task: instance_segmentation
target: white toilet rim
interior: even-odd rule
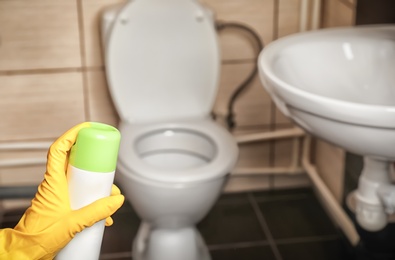
[[[123,123],[119,126],[122,137],[121,145],[119,153],[119,160],[123,167],[128,169],[126,173],[125,171],[121,174],[133,174],[145,179],[167,183],[183,183],[204,181],[221,177],[229,173],[237,161],[238,153],[237,144],[231,135],[224,129],[209,119],[199,119],[195,120],[188,120],[171,123],[139,124],[127,124]],[[178,170],[160,169],[143,161],[135,151],[135,145],[137,140],[148,133],[162,130],[185,130],[209,137],[213,143],[217,151],[215,157],[205,165],[187,170]]]

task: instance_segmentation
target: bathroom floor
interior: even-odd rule
[[[351,247],[341,233],[333,224],[324,211],[310,188],[259,192],[239,193],[222,195],[219,200],[202,222],[197,225],[208,246],[213,260],[348,260],[354,259]],[[125,202],[121,209],[114,216],[114,226],[106,228],[102,248],[101,259],[125,260],[131,258],[131,245],[140,221],[129,203]],[[14,227],[23,212],[7,213],[0,227]]]

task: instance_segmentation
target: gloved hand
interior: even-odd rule
[[[49,150],[47,160],[47,169],[44,179],[40,185],[31,205],[26,211],[19,222],[13,230],[9,228],[0,230],[0,259],[14,259],[18,260],[31,259],[53,259],[56,255],[77,233],[101,220],[106,219],[106,226],[111,225],[113,222],[110,216],[123,205],[124,199],[119,190],[114,184],[112,188],[111,196],[98,200],[87,206],[77,210],[71,210],[70,206],[66,174],[66,170],[68,163],[68,153],[75,141],[79,130],[85,127],[90,127],[90,123],[82,123],[72,128],[64,134],[52,144]]]

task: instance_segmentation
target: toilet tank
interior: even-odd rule
[[[113,8],[104,13],[102,17],[102,37],[104,48],[106,72],[109,89],[116,108],[122,120],[133,123],[174,120],[195,117],[207,117],[210,113],[217,93],[220,69],[220,57],[218,41],[212,13],[195,0],[132,0],[125,5]]]

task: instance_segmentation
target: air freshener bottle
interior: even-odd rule
[[[98,123],[91,123],[91,127],[81,129],[77,136],[76,141],[70,152],[69,161],[67,172],[68,188],[69,192],[71,209],[75,210],[83,207],[101,198],[110,196],[112,186],[115,172],[120,140],[120,134],[117,129],[109,125]],[[105,225],[105,220],[102,220],[78,233],[59,253],[55,259],[58,260],[95,260],[99,259],[101,246]]]

